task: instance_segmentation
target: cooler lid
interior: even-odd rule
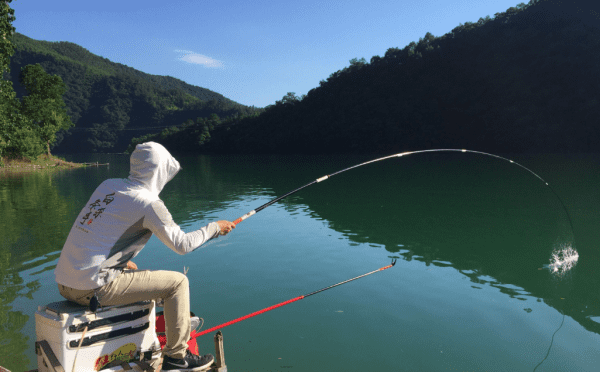
[[[89,307],[81,305],[71,301],[58,301],[46,305],[46,310],[54,313],[58,318],[62,314],[66,314],[83,313],[89,311]],[[109,306],[99,307],[97,313],[105,311],[112,308],[136,306],[146,306],[152,301],[141,301],[135,303],[124,305],[114,306]]]
[[[60,301],[47,304],[45,308],[58,316],[62,314],[82,313],[89,309],[87,306],[80,305],[74,302],[70,301]]]

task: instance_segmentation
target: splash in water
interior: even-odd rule
[[[557,249],[553,252],[550,260],[550,264],[548,267],[552,272],[562,276],[572,269],[577,263],[579,256],[577,251],[571,247],[565,247],[567,248]]]

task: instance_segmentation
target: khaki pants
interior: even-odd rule
[[[161,297],[164,301],[164,313],[167,341],[162,353],[181,360],[186,354],[190,332],[190,317],[189,284],[187,277],[181,273],[170,271],[126,270],[114,280],[105,286],[91,290],[78,290],[58,284],[59,291],[62,296],[69,300],[85,306],[89,306],[90,300],[95,292],[101,306],[118,305],[124,305],[146,300],[155,300]]]

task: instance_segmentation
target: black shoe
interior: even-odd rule
[[[164,371],[183,372],[202,371],[208,369],[212,364],[215,358],[210,354],[205,355],[201,357],[192,353],[188,349],[186,356],[182,359],[176,359],[166,355],[164,357],[162,366],[161,370]]]

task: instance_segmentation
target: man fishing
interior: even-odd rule
[[[137,270],[137,266],[131,261],[142,249],[154,233],[167,246],[181,255],[191,252],[212,238],[229,233],[236,226],[231,221],[215,221],[193,232],[184,233],[175,222],[159,196],[162,189],[181,169],[180,165],[162,145],[152,142],[137,145],[130,158],[130,173],[127,179],[109,179],[100,184],[78,216],[63,247],[55,272],[60,294],[67,299],[86,306],[99,302],[102,306],[131,304],[139,301],[163,299],[167,341],[163,351],[164,358],[161,370],[198,371],[211,367],[214,357],[210,354],[199,357],[188,350],[190,327],[189,281],[184,274],[170,271]]]

